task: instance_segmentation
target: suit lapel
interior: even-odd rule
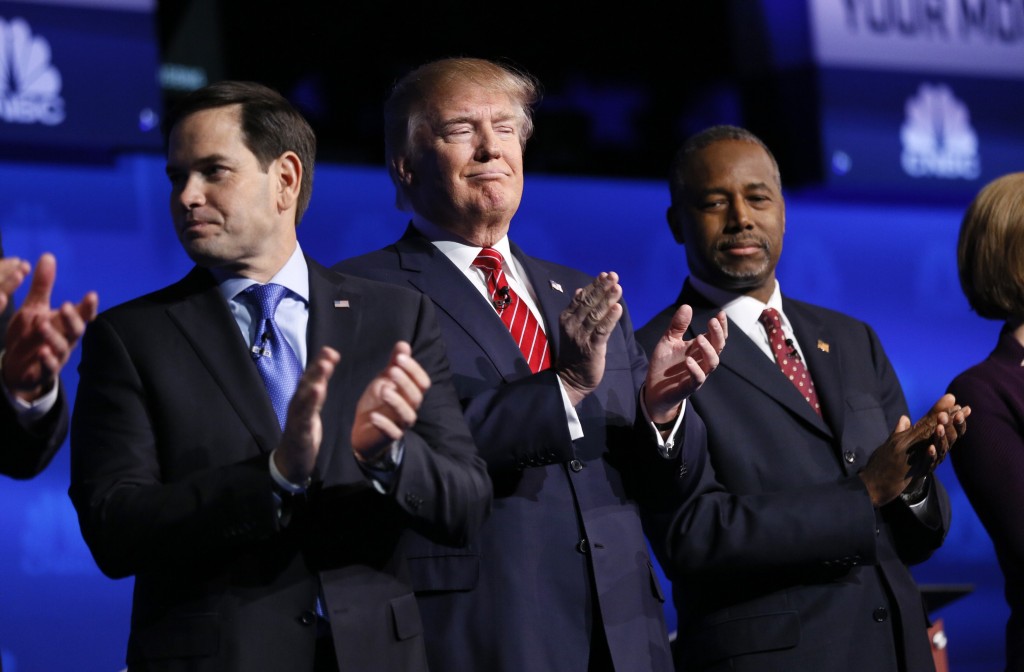
[[[569,279],[553,277],[546,267],[525,255],[518,246],[510,242],[510,247],[515,257],[527,274],[541,312],[551,353],[552,362],[556,362],[560,343],[560,316],[570,301],[576,288],[568,287]]]
[[[787,301],[783,298],[784,310],[792,326],[797,339],[800,344],[826,419],[830,427],[836,428],[836,434],[841,436],[844,421],[843,388],[838,356],[831,351],[837,342],[825,326],[810,313],[804,310],[799,304]]]
[[[256,439],[262,451],[267,454],[276,446],[281,433],[274,410],[259,374],[251,359],[245,342],[224,299],[218,292],[211,275],[204,269],[194,268],[182,282],[183,294],[181,300],[170,305],[167,310],[169,316],[192,346],[211,377],[221,389],[240,418]]]
[[[311,362],[322,346],[328,345],[341,353],[341,360],[329,382],[327,395],[332,408],[354,408],[356,400],[363,390],[352,390],[350,384],[355,378],[353,370],[359,361],[355,342],[367,304],[364,295],[345,283],[342,276],[328,270],[310,258],[306,257],[310,279],[309,321],[307,331],[307,353]],[[339,436],[344,425],[342,415],[333,413],[321,413],[323,432],[321,446],[349,445],[349,438]],[[321,477],[326,475],[332,459],[337,451],[331,450],[320,450],[317,468]]]
[[[525,364],[525,360],[506,327],[481,294],[454,264],[430,242],[411,228],[395,245],[399,255],[399,264],[411,285],[431,298],[439,310],[462,329],[475,341],[504,379],[508,381],[522,377]]]
[[[742,330],[731,330],[720,358],[720,365],[747,381],[795,415],[825,434],[831,436],[829,427],[822,418],[818,416],[799,392],[784,376],[780,375],[778,368],[752,340]],[[695,310],[687,337],[692,338],[696,336],[695,326],[704,325],[720,310],[686,284],[676,304],[687,303]],[[809,365],[820,397],[822,391],[817,387],[818,379],[815,369]],[[806,349],[802,335],[797,334],[801,346]],[[788,307],[785,314],[790,317]]]

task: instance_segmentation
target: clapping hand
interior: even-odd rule
[[[39,259],[25,300],[12,317],[7,330],[2,374],[4,384],[14,395],[27,402],[34,401],[52,389],[56,379],[85,330],[87,323],[95,318],[98,308],[98,295],[89,291],[77,305],[67,301],[55,309],[49,306],[56,276],[56,259],[52,254],[44,253]],[[4,306],[9,299],[8,291],[12,285],[16,288],[28,272],[28,263],[18,260],[5,259],[0,269],[0,286]]]
[[[682,401],[697,391],[719,364],[719,356],[725,346],[728,334],[727,318],[723,310],[708,322],[708,331],[689,340],[684,338],[692,320],[693,308],[684,304],[677,309],[668,327],[650,354],[648,372],[644,390],[644,402],[652,421],[659,423],[667,422],[674,418]]]

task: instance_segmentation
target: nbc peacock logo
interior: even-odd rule
[[[0,121],[21,124],[39,123],[53,126],[65,120],[65,105],[61,93],[62,79],[59,71],[52,65],[50,45],[45,38],[34,35],[29,25],[25,20],[18,18],[7,21],[0,17]]]
[[[905,109],[906,118],[900,132],[903,148],[901,163],[905,172],[912,177],[934,177],[950,179],[976,179],[980,173],[980,159],[978,149],[978,136],[970,121],[970,114],[966,104],[956,97],[949,86],[941,84],[934,85],[922,84],[917,93],[906,102]]]

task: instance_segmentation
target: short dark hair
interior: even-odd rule
[[[1004,175],[990,182],[980,190],[967,209],[962,221],[958,238],[957,255],[958,271],[961,287],[972,309],[983,318],[1005,320],[1011,318],[1024,318],[1024,171]]]
[[[316,136],[307,120],[285,97],[273,89],[257,82],[227,80],[214,83],[188,93],[173,106],[164,120],[165,143],[175,125],[187,116],[205,110],[238,105],[240,109],[240,123],[243,142],[258,160],[261,169],[266,170],[271,162],[287,151],[294,151],[299,157],[303,170],[297,204],[296,225],[300,221],[311,199],[316,149]]]
[[[781,176],[777,162],[772,152],[760,138],[745,128],[729,125],[714,125],[689,137],[675,154],[670,167],[669,182],[672,204],[679,204],[685,201],[685,173],[694,154],[717,142],[731,140],[747,142],[760,146],[766,152],[774,168],[777,185],[781,190]]]

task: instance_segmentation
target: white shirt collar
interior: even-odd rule
[[[464,273],[475,271],[473,263],[482,248],[459,240],[454,240],[451,234],[439,227],[429,222],[417,222],[412,225]],[[505,235],[491,247],[500,253],[505,261],[505,274],[519,281],[518,266],[513,257],[508,236]]]

